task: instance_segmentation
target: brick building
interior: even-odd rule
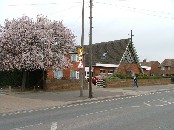
[[[107,75],[112,74],[115,72],[117,72],[129,74],[132,72],[139,74],[142,71],[134,45],[132,44],[130,39],[120,39],[122,40],[117,40],[113,41],[105,42],[100,43],[92,44],[92,61],[93,71],[93,75],[99,75],[103,74]],[[89,48],[90,50],[89,46],[86,45],[85,48],[85,53],[88,55],[85,55],[85,66],[88,67],[89,65]],[[89,73],[87,72],[86,72],[87,74]]]
[[[160,63],[157,61],[151,61],[147,62],[145,58],[142,63],[141,61],[140,63],[143,70],[144,74],[151,76],[160,76],[161,75],[160,70]]]
[[[92,74],[93,76],[100,75],[110,75],[116,72],[127,74],[131,74],[131,72],[133,72],[138,74],[142,71],[134,45],[132,44],[130,39],[120,39],[122,40],[118,40],[112,41],[93,44],[92,45]],[[79,79],[79,73],[78,64],[79,64],[78,60],[78,56],[77,52],[73,53],[70,53],[69,56],[71,58],[71,62],[72,66],[68,69],[54,72],[48,72],[49,76],[49,77],[59,79],[65,78],[66,79]],[[85,78],[88,78],[89,74],[89,45],[85,45],[84,49],[85,53]]]
[[[160,67],[161,71],[161,75],[164,76],[174,76],[174,59],[166,59],[161,63]]]

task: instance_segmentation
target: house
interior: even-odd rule
[[[161,70],[161,75],[164,76],[174,76],[174,59],[165,59],[161,64],[160,66]]]
[[[113,41],[105,42],[100,43],[92,44],[92,63],[93,71],[92,69],[93,75],[107,75],[112,74],[115,72],[125,73],[129,73],[134,72],[138,74],[142,71],[134,45],[132,44],[130,39],[120,39],[122,40],[117,40]],[[89,65],[89,51],[90,49],[88,45],[85,45],[85,54],[86,52],[85,59],[85,67],[88,67]],[[86,71],[86,75],[87,74],[90,72]]]
[[[101,75],[110,75],[116,72],[128,74],[130,74],[133,72],[138,74],[142,72],[142,71],[134,45],[132,44],[130,39],[128,38],[129,39],[124,39],[100,43],[92,44],[92,76]],[[77,51],[73,53],[70,53],[69,56],[71,58],[71,62],[72,66],[71,67],[61,71],[51,72],[47,73],[53,78],[60,79],[64,78],[67,79],[79,79],[79,71],[78,64],[79,64]],[[85,45],[84,47],[85,57],[85,78],[87,79],[89,76],[89,45]]]
[[[140,62],[141,66],[141,67],[143,70],[144,74],[151,76],[160,76],[161,75],[160,70],[160,63],[157,61],[151,61],[147,62],[145,58],[143,61],[144,62]]]
[[[66,56],[70,58],[71,66],[68,68],[64,70],[55,71],[49,70],[47,70],[47,78],[50,79],[79,79],[79,71],[78,64],[79,64],[78,60],[78,56],[77,52],[72,52],[70,53]]]

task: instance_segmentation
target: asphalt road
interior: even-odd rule
[[[172,89],[170,90],[134,96],[127,96],[118,98],[106,99],[102,100],[79,103],[65,106],[48,108],[35,110],[23,111],[15,113],[0,115],[0,130],[108,130],[168,130],[174,130],[174,90]]]

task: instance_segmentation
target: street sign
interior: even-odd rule
[[[82,61],[80,61],[78,67],[79,68],[84,68],[84,66]]]

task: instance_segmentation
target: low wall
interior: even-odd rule
[[[65,80],[59,79],[61,80],[57,79],[49,79],[51,80],[46,80],[46,89],[47,91],[54,90],[79,90],[80,88],[80,81],[75,79],[71,80]],[[86,80],[84,82],[84,89],[87,89],[88,84]]]
[[[138,79],[138,85],[141,86],[146,86],[161,85],[166,85],[171,84],[171,79],[169,78],[165,78],[161,79]],[[130,79],[126,79],[122,80],[107,80],[106,83],[106,87],[133,87],[134,83],[133,85],[133,78],[132,80]]]

